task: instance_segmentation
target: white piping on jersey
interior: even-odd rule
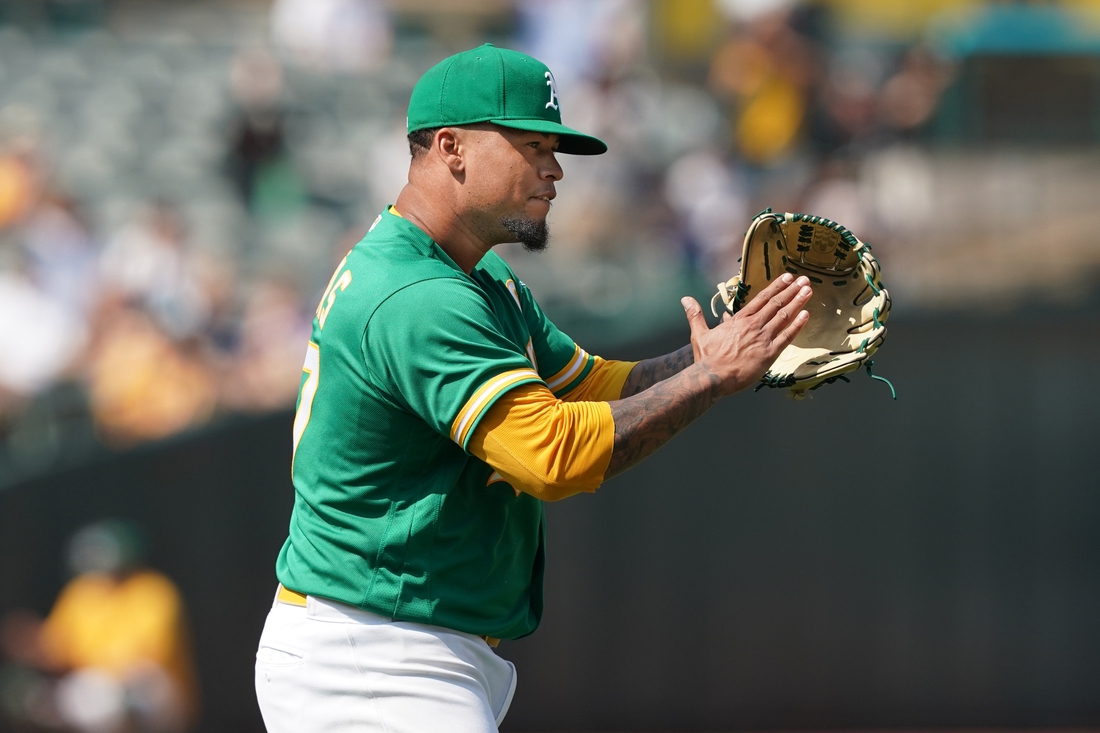
[[[515,300],[522,316],[522,306],[515,281],[509,278],[506,282],[506,287]],[[526,350],[527,356],[533,367],[537,372],[538,367],[537,362],[533,348],[533,341],[529,338]]]
[[[538,367],[537,362],[534,351],[532,339],[529,338],[528,343],[526,348],[526,352],[529,360],[536,371],[537,371]]]
[[[522,306],[517,290],[515,283],[511,278],[506,281],[506,286],[509,291],[517,303],[517,304],[522,314]]]

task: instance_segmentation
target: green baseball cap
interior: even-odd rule
[[[605,153],[608,147],[600,140],[563,125],[554,77],[545,64],[520,52],[499,48],[488,44],[449,57],[427,71],[415,85],[409,104],[407,127],[409,133],[423,129],[486,122],[521,130],[560,135],[558,152],[569,154],[594,155]]]

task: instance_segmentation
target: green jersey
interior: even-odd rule
[[[559,396],[583,381],[595,361],[550,322],[505,262],[490,251],[468,276],[428,235],[390,209],[383,213],[337,269],[317,309],[303,373],[294,425],[293,477],[295,500],[288,537],[276,562],[279,581],[293,590],[350,604],[396,620],[415,621],[498,638],[517,638],[535,631],[542,614],[545,519],[541,501],[508,485],[489,465],[465,451],[472,432],[489,407],[506,391],[523,384],[543,382]]]

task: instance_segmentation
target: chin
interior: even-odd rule
[[[512,241],[521,242],[526,250],[533,251],[541,251],[546,248],[549,238],[549,228],[544,217],[536,218],[526,216],[515,218],[503,218],[500,223],[508,231]]]

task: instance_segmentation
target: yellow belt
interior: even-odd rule
[[[307,606],[307,599],[306,595],[300,593],[287,588],[280,584],[278,588],[277,599],[280,602],[291,605],[303,607]]]
[[[306,595],[290,589],[280,584],[277,593],[277,600],[282,603],[295,606],[304,607],[308,604]],[[492,637],[485,635],[478,635],[492,647],[497,647],[500,642],[499,638]]]

